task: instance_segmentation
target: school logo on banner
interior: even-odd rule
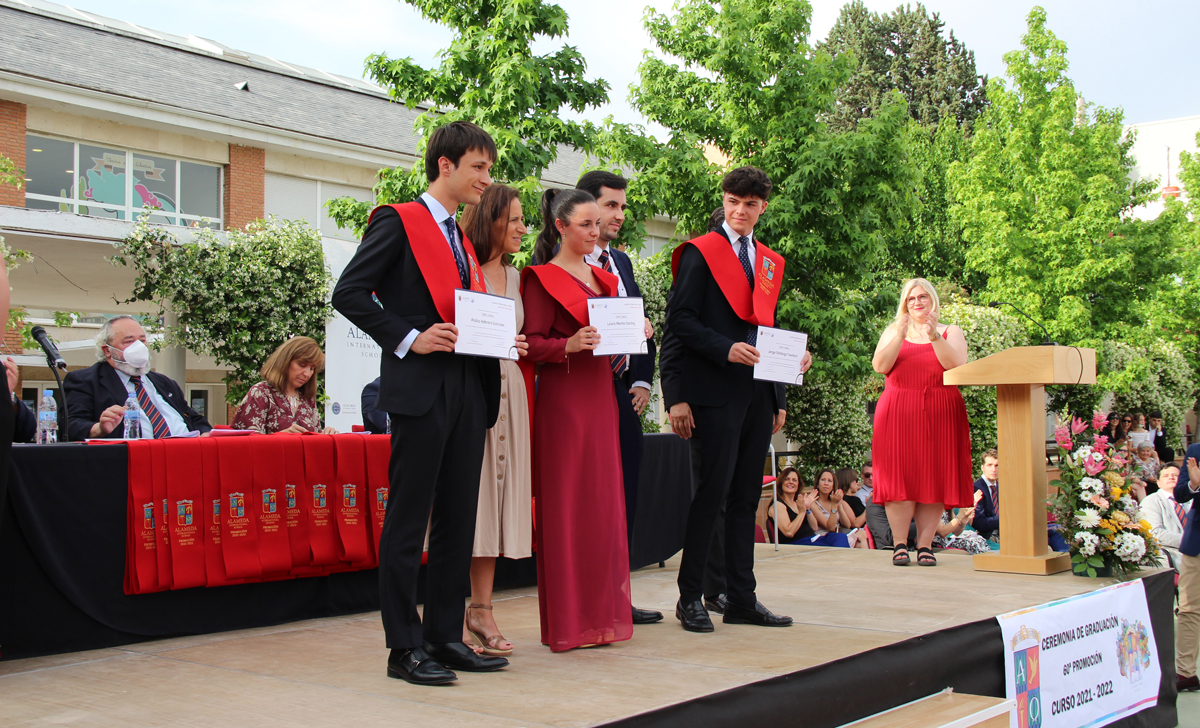
[[[763,269],[767,280],[773,280],[774,274],[775,274],[776,264],[768,258],[764,257],[763,260]]]
[[[287,509],[296,509],[296,485],[286,485],[285,489],[286,505]]]
[[[1009,643],[1013,653],[1013,677],[1016,693],[1018,728],[1040,728],[1042,721],[1041,688],[1039,652],[1041,638],[1037,630],[1028,628],[1023,625]]]
[[[243,493],[231,493],[229,497],[230,505],[231,518],[241,518],[245,517],[245,501]]]
[[[356,485],[350,484],[343,484],[343,507],[350,508],[356,507]]]
[[[380,488],[376,490],[376,497],[377,509],[381,511],[386,511],[387,506],[389,489],[387,488]]]
[[[319,508],[326,508],[326,485],[313,485],[313,497],[314,507]]]
[[[219,498],[212,501],[212,509],[213,525],[220,525],[221,505],[221,501]]]
[[[276,513],[277,507],[277,493],[276,489],[270,488],[265,488],[261,491],[262,495],[262,503],[263,513],[270,514]]]
[[[153,503],[147,503],[142,505],[143,513],[143,529],[155,529],[155,517]]]
[[[192,500],[181,500],[176,502],[177,510],[177,525],[182,526],[192,526],[194,513]]]
[[[1121,629],[1116,639],[1120,674],[1125,677],[1132,683],[1139,683],[1143,678],[1143,673],[1150,665],[1152,656],[1149,644],[1149,635],[1145,626],[1139,621],[1132,623],[1122,618]]]

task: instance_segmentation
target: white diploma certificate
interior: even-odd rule
[[[455,346],[455,353],[503,359],[518,360],[515,301],[506,297],[458,288],[455,292],[455,324],[458,330],[458,336]]]
[[[592,351],[595,356],[629,354],[648,354],[648,349],[644,325],[644,303],[642,297],[603,297],[588,299],[590,325],[596,328],[600,336],[600,344]]]
[[[799,385],[803,383],[801,364],[805,356],[807,344],[807,334],[775,328],[759,326],[756,345],[760,358],[758,363],[754,365],[754,379],[777,382],[792,385]]]

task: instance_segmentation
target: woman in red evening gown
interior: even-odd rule
[[[632,636],[631,599],[617,407],[609,358],[592,354],[600,340],[596,329],[588,325],[587,298],[617,295],[617,278],[583,260],[598,239],[599,209],[591,195],[580,190],[546,191],[541,202],[545,226],[535,245],[534,259],[551,261],[523,270],[524,332],[529,344],[528,361],[540,363],[533,420],[532,449],[541,641],[555,651],[626,640]]]
[[[874,370],[886,375],[885,389],[876,408],[872,443],[875,481],[874,502],[884,504],[895,544],[892,561],[896,565],[910,564],[909,549],[913,546],[903,541],[915,516],[917,531],[917,562],[924,567],[937,565],[931,547],[944,508],[969,507],[973,504],[969,425],[964,402],[957,387],[943,385],[943,372],[967,362],[967,345],[960,327],[938,324],[940,305],[934,286],[920,277],[903,283],[896,319],[882,334],[873,357]]]

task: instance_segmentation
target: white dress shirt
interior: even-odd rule
[[[1150,494],[1140,503],[1141,516],[1151,525],[1151,532],[1162,546],[1172,550],[1177,557],[1184,531],[1184,527],[1174,509],[1175,502],[1170,492],[1161,489]],[[1182,504],[1185,514],[1191,507],[1192,501]]]
[[[619,297],[627,297],[628,293],[618,267],[610,252],[609,254],[613,273],[618,279],[618,293]],[[601,253],[606,249],[596,244],[592,252],[584,256],[586,262],[596,267],[604,269],[599,260]],[[636,381],[632,383],[631,388],[636,387],[641,387],[650,391],[651,387],[649,383],[642,381]]]
[[[168,425],[171,435],[176,436],[186,435],[190,431],[188,425],[175,408],[170,404],[159,394],[148,376],[142,376],[141,381],[143,386],[153,403]],[[130,375],[120,370],[116,370],[128,394],[136,396],[135,388],[130,379]],[[153,429],[148,417],[143,411],[140,418],[143,426],[143,431],[152,437]]]
[[[426,205],[448,245],[452,244],[444,222],[448,219],[454,219],[453,215],[447,211],[439,201],[426,191],[420,198]],[[420,333],[417,329],[413,329],[394,351],[397,357],[402,358],[407,354],[412,344]],[[456,244],[461,247],[462,243],[460,239]],[[461,251],[465,259],[465,252]]]
[[[741,245],[738,241],[742,236],[731,228],[726,221],[721,224],[725,234],[729,239],[736,258],[740,256]],[[752,243],[747,250],[752,272],[756,263],[755,247]],[[754,239],[753,234],[753,230],[746,236],[753,243]]]

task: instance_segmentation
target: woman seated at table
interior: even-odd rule
[[[254,430],[264,434],[317,432],[336,434],[337,430],[331,427],[322,429],[316,402],[317,372],[323,368],[324,355],[317,343],[309,337],[296,336],[279,346],[259,371],[264,380],[252,386],[240,404],[232,424],[232,428]]]

